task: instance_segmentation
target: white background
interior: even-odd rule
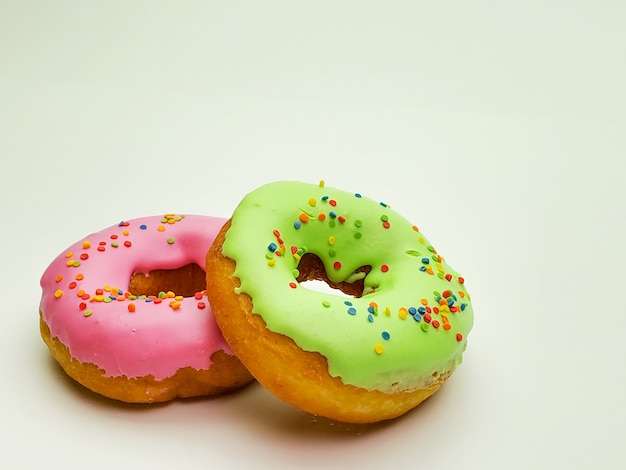
[[[621,1],[430,2],[422,1],[267,1],[263,2],[43,1],[0,1],[1,307],[0,467],[5,468],[271,468],[546,468],[624,468],[626,313],[624,294],[626,190],[626,5]],[[262,184],[283,179],[318,182],[383,200],[418,225],[451,265],[465,276],[477,315],[463,363],[438,394],[402,419],[374,426],[350,426],[317,419],[278,401],[256,384],[239,393],[216,399],[181,400],[158,406],[121,405],[99,397],[74,384],[52,360],[38,333],[39,278],[53,258],[80,237],[126,219],[169,212],[229,216],[243,195]]]

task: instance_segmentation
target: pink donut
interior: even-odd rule
[[[72,245],[57,257],[45,271],[41,280],[42,296],[40,307],[41,333],[53,356],[70,376],[86,387],[105,396],[127,402],[145,403],[165,401],[173,398],[218,394],[241,387],[250,382],[252,377],[235,356],[218,329],[206,296],[205,255],[226,220],[207,216],[166,214],[162,217],[148,217],[125,221],[88,236]]]

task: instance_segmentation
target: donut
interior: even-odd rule
[[[473,311],[463,278],[445,261],[420,230],[385,204],[360,195],[314,184],[286,181],[267,184],[246,195],[217,236],[206,256],[207,282],[216,287],[207,293],[218,324],[228,344],[257,381],[279,398],[309,413],[349,423],[370,423],[397,417],[415,407],[438,390],[460,363],[473,322]],[[327,291],[310,287],[312,279],[328,283]]]
[[[218,329],[206,295],[205,254],[225,220],[206,216],[167,214],[124,221],[79,240],[57,256],[41,277],[40,332],[52,355],[68,375],[87,388],[106,397],[130,403],[149,403],[166,401],[178,397],[216,395],[242,387],[254,379],[235,356]]]

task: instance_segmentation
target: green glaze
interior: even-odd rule
[[[254,313],[261,315],[270,330],[291,337],[304,351],[317,351],[327,358],[330,375],[340,377],[344,383],[367,389],[386,392],[412,390],[431,385],[439,375],[451,373],[460,362],[473,321],[473,311],[461,277],[438,254],[418,229],[388,206],[365,197],[319,185],[290,182],[276,182],[264,186],[248,194],[235,210],[223,247],[223,254],[236,262],[235,276],[242,282],[236,292],[248,294],[252,300]],[[363,275],[354,273],[357,268],[368,265],[372,267],[364,282],[364,294],[358,298],[329,294],[308,289],[297,282],[299,257],[306,252],[317,254],[323,262],[329,279],[334,282],[354,281]],[[427,311],[413,315],[421,307]]]

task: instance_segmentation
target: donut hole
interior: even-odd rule
[[[198,264],[191,263],[179,268],[171,269],[159,269],[153,270],[146,274],[139,272],[134,273],[130,278],[128,291],[133,295],[158,296],[160,292],[173,292],[184,297],[193,297],[196,292],[200,292],[206,290],[206,275],[204,270]]]
[[[297,280],[303,287],[322,292],[329,292],[334,294],[338,291],[348,297],[358,298],[362,296],[364,291],[364,279],[371,270],[371,266],[363,266],[355,270],[355,280],[352,282],[344,281],[336,283],[329,279],[321,259],[313,253],[305,253],[302,257],[298,265],[299,274]]]

